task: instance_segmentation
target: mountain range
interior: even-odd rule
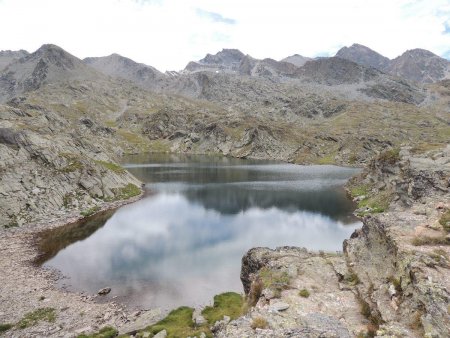
[[[1,177],[0,194],[4,197],[0,210],[0,224],[23,223],[42,215],[47,216],[58,212],[73,197],[78,201],[72,205],[90,205],[99,199],[116,198],[132,179],[113,172],[106,180],[101,164],[118,162],[123,153],[158,152],[212,153],[238,157],[266,158],[299,163],[362,165],[384,149],[406,144],[412,145],[449,142],[450,136],[450,81],[445,80],[449,62],[429,52],[419,50],[409,51],[394,60],[384,58],[366,47],[355,45],[340,50],[335,57],[311,59],[296,55],[279,61],[267,58],[259,60],[234,49],[226,49],[189,63],[183,70],[163,73],[152,67],[116,54],[81,60],[57,46],[46,44],[33,53],[8,51],[0,52],[0,167]],[[33,193],[34,186],[39,186],[42,196]]]

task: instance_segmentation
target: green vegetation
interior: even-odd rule
[[[9,223],[4,225],[4,228],[8,229],[9,228],[18,227],[19,225],[17,221],[12,221]]]
[[[308,290],[304,288],[305,289],[300,290],[299,292],[299,296],[300,296],[304,298],[308,298],[310,296],[310,292]]]
[[[400,160],[400,148],[393,148],[383,152],[378,156],[378,160],[379,162],[392,165],[396,163]]]
[[[80,213],[83,217],[87,217],[92,215],[101,209],[100,208],[99,206],[94,206],[90,208],[82,211]]]
[[[367,196],[369,195],[371,190],[371,186],[368,184],[363,184],[359,185],[353,186],[350,188],[350,193],[352,197]]]
[[[343,280],[350,285],[354,286],[360,283],[360,280],[358,276],[355,272],[351,271],[349,271],[346,275],[345,273]]]
[[[99,330],[99,332],[88,335],[82,334],[77,336],[77,338],[113,338],[117,336],[118,335],[118,331],[115,329],[111,327],[107,326],[108,327],[103,327],[103,328]]]
[[[251,328],[254,329],[258,328],[261,329],[265,329],[268,327],[268,323],[266,319],[262,317],[257,317],[252,319]]]
[[[53,308],[40,308],[32,312],[27,313],[17,324],[17,327],[21,329],[36,325],[39,321],[43,321],[44,320],[48,322],[53,322],[56,320],[56,316],[55,309]]]
[[[336,163],[335,160],[336,153],[331,153],[333,154],[329,154],[317,160],[317,164],[324,165],[332,165]]]
[[[130,183],[123,187],[115,190],[116,195],[115,199],[118,200],[124,200],[138,195],[142,192],[141,191],[136,185]]]
[[[450,241],[447,239],[445,234],[442,234],[442,236],[435,237],[427,236],[416,237],[412,240],[412,244],[415,246],[432,245],[450,245]]]
[[[64,157],[68,163],[64,168],[59,169],[60,172],[67,173],[73,172],[79,170],[80,170],[84,167],[79,159],[78,155],[70,153],[60,153],[59,156]]]
[[[156,334],[162,330],[166,330],[168,338],[178,338],[192,336],[199,336],[202,331],[209,337],[213,337],[207,326],[197,328],[192,320],[193,308],[183,306],[176,309],[172,311],[163,319],[154,325],[148,327],[142,332],[149,332],[152,334]]]
[[[96,163],[101,165],[105,168],[116,173],[121,174],[125,173],[125,169],[119,165],[115,164],[115,163],[98,160],[95,160]]]
[[[358,216],[363,216],[367,214],[374,213],[380,213],[384,212],[388,209],[393,197],[389,192],[385,191],[378,193],[371,197],[367,197],[358,202],[358,208],[366,208],[369,210],[362,212],[358,213]]]
[[[290,282],[290,277],[286,271],[275,270],[275,271],[265,267],[259,271],[259,276],[263,284],[264,288],[269,288],[275,291],[281,292],[280,291],[285,289],[289,286]]]
[[[0,324],[0,334],[7,331],[13,327],[13,325],[8,323],[4,323],[6,324]]]
[[[439,221],[443,228],[446,232],[450,232],[450,210],[447,210],[441,217]]]
[[[208,306],[203,309],[202,314],[207,320],[209,324],[213,324],[217,321],[223,319],[224,315],[229,316],[232,320],[237,318],[243,314],[243,310],[244,300],[242,296],[234,292],[227,292],[215,296],[213,306]]]

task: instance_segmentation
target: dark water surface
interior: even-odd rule
[[[248,249],[257,246],[303,246],[310,249],[333,251],[342,249],[342,241],[361,225],[351,214],[354,208],[353,203],[347,198],[342,186],[358,170],[332,166],[301,166],[263,161],[240,160],[220,157],[169,155],[140,155],[127,158],[125,167],[146,184],[147,196],[138,202],[122,207],[114,213],[108,213],[44,234],[40,244],[46,266],[59,269],[65,277],[62,282],[71,289],[94,293],[105,285],[113,288],[108,298],[115,297],[130,305],[145,308],[159,307],[169,309],[182,305],[197,306],[211,303],[213,295],[226,291],[243,292],[239,277],[241,258]]]

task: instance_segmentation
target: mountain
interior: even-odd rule
[[[190,72],[206,70],[229,71],[234,71],[238,70],[240,63],[244,59],[245,55],[240,51],[236,49],[224,49],[214,55],[208,54],[202,59],[197,62],[189,62],[185,69],[185,70]]]
[[[84,80],[97,78],[100,74],[91,68],[87,66],[79,59],[55,45],[46,44],[33,53],[12,62],[0,73],[0,101],[7,99],[25,92],[37,89],[42,85],[47,83],[64,82],[71,80]]]
[[[106,75],[131,81],[144,88],[151,89],[158,87],[158,84],[162,82],[166,77],[166,75],[160,72],[155,68],[141,63],[138,63],[130,59],[117,54],[111,54],[113,55],[102,57],[92,57],[86,58],[82,61],[87,65]]]
[[[407,51],[390,62],[388,69],[389,73],[401,77],[417,82],[430,83],[450,78],[450,63],[447,59],[442,58],[431,52],[423,49],[413,49]]]
[[[14,51],[8,50],[4,50],[6,51],[0,51],[0,72],[8,65],[14,61],[19,59],[29,54],[28,52],[24,50]]]
[[[306,62],[312,60],[312,58],[302,56],[298,54],[293,54],[295,55],[289,56],[281,60],[283,62],[287,62],[292,64],[298,67],[302,67]]]
[[[358,44],[354,44],[349,47],[344,47],[339,50],[335,56],[358,63],[367,67],[372,67],[384,71],[389,65],[390,60],[382,55],[365,46]]]
[[[407,80],[422,83],[430,83],[439,81],[450,78],[450,62],[427,50],[421,49],[417,49],[409,50],[392,60],[387,58],[365,46],[357,44],[351,46],[341,48],[335,56],[355,62],[362,65],[375,68],[391,75],[403,78]]]

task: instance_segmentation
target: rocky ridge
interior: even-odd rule
[[[349,188],[356,200],[364,205],[363,227],[355,232],[343,245],[344,253],[312,253],[300,248],[284,247],[273,250],[262,248],[251,249],[242,259],[241,278],[248,299],[253,306],[247,315],[220,327],[217,337],[243,336],[250,337],[288,337],[297,336],[320,337],[351,337],[355,336],[398,337],[442,337],[450,335],[449,291],[450,247],[449,230],[450,146],[436,148],[404,148],[399,152],[387,152],[374,161],[362,174],[350,183]],[[376,209],[374,205],[387,199],[392,202],[384,210]],[[264,323],[260,328],[254,323]]]
[[[391,60],[365,46],[358,44],[354,44],[351,46],[342,48],[337,52],[336,56],[342,58],[355,62],[364,66],[375,68],[388,74],[406,79],[410,81],[421,83],[432,83],[450,78],[450,61],[440,57],[432,52],[422,49],[415,49],[406,51],[401,55]]]

